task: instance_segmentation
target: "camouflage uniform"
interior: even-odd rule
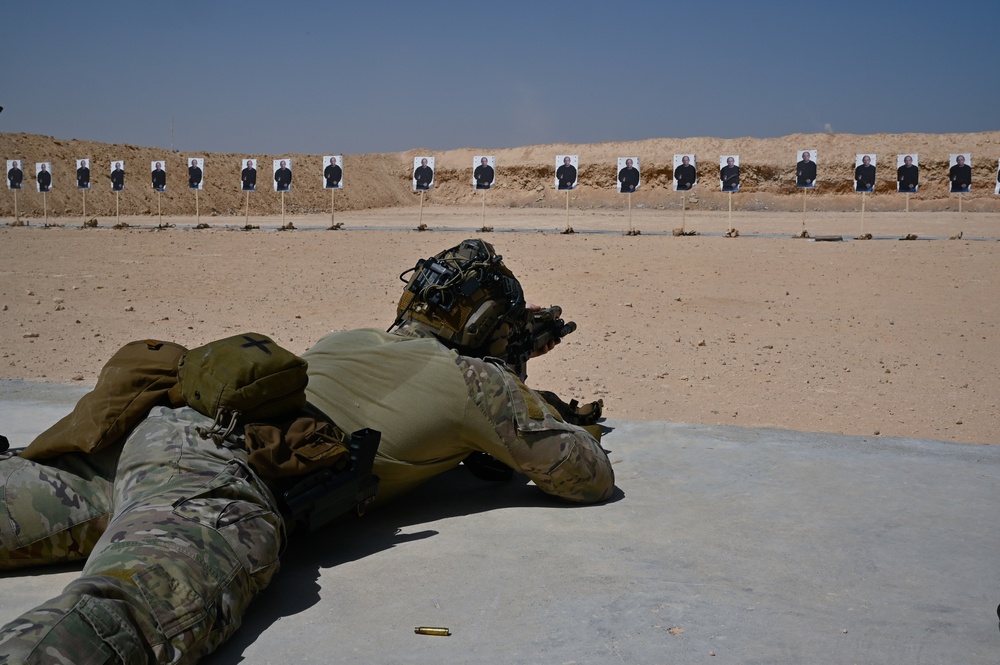
[[[58,596],[0,629],[0,663],[190,663],[215,649],[235,631],[249,602],[265,587],[276,570],[284,533],[274,499],[246,463],[246,455],[202,439],[193,429],[211,422],[192,410],[157,408],[129,436],[123,446],[91,455],[68,453],[47,464],[11,457],[0,461],[0,569],[89,557],[81,575]],[[542,491],[579,503],[608,499],[615,483],[612,467],[599,442],[584,429],[565,423],[539,395],[529,389],[499,361],[458,355],[414,325],[394,334],[366,329],[327,335],[303,356],[309,361],[308,399],[348,432],[369,426],[383,433],[374,471],[382,479],[377,502],[385,501],[457,465],[472,451],[484,452],[529,476]]]
[[[248,466],[245,455],[202,439],[193,429],[212,422],[189,408],[175,410],[156,407],[117,450],[90,455],[64,455],[51,465],[11,457],[0,461],[3,501],[0,510],[0,568],[88,557],[80,578],[69,584],[62,594],[0,628],[0,663],[191,663],[215,649],[237,629],[247,605],[267,584],[278,567],[278,554],[284,540],[283,525],[273,497]]]
[[[497,360],[461,356],[422,331],[419,324],[410,322],[394,334],[367,329],[327,334],[302,356],[309,362],[308,398],[347,432],[368,426],[383,432],[374,470],[381,480],[377,504],[387,500],[459,464],[472,451],[484,452],[528,476],[542,491],[571,501],[588,503],[608,499],[614,487],[614,472],[597,439],[582,428],[563,422],[554,409]]]

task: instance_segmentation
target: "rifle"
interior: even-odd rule
[[[575,331],[577,327],[574,321],[566,322],[562,319],[562,309],[557,305],[533,311],[528,310],[529,320],[524,333],[514,338],[508,346],[508,363],[518,376],[523,380],[526,376],[526,363],[532,357],[534,353],[547,347],[551,342],[556,341]]]
[[[352,433],[348,447],[350,454],[350,466],[344,471],[325,469],[309,474],[282,495],[287,521],[292,524],[303,524],[310,532],[315,531],[347,512],[354,511],[360,516],[374,499],[379,485],[379,478],[371,472],[382,434],[378,431],[365,428]]]

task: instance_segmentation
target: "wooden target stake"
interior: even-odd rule
[[[161,200],[161,192],[158,188],[157,191],[158,213],[158,226],[162,227],[162,223]]]
[[[485,221],[486,199],[486,191],[488,190],[482,189],[482,213],[481,218],[482,224],[482,228],[485,228]]]
[[[245,216],[245,225],[249,227],[249,204],[250,190],[247,190],[246,193]]]
[[[83,204],[83,222],[86,223],[86,189],[82,189]]]
[[[331,188],[331,228],[335,227],[335,200],[336,188]]]
[[[806,227],[806,197],[808,188],[802,188],[803,196],[802,219],[802,230],[804,234]]]
[[[422,213],[424,201],[424,194],[425,194],[424,190],[421,190],[420,195],[420,201],[418,221],[418,227],[422,226]]]
[[[43,209],[44,221],[46,225],[47,223],[47,198],[46,200],[47,193],[43,191],[42,193],[43,195]]]
[[[199,190],[197,187],[195,190],[196,212],[196,225],[200,225],[200,218],[199,195]]]
[[[959,213],[962,213],[963,199],[963,193],[959,192]]]
[[[115,194],[116,196],[116,225],[120,225],[120,203],[119,199],[120,195],[120,191],[116,190]]]
[[[281,191],[281,208],[282,224],[282,228],[286,228],[285,217],[285,191]]]
[[[731,190],[728,194],[728,209],[729,207],[728,214],[728,232],[731,233],[733,228],[732,223],[732,194]]]
[[[19,216],[18,204],[17,199],[17,194],[18,190],[14,188],[14,203],[15,217],[15,221],[20,221]]]
[[[684,233],[686,232],[686,197],[687,191],[685,190],[682,195],[682,221],[681,232]]]
[[[867,192],[862,192],[862,196],[861,219],[861,236],[864,236],[864,228],[865,208],[865,204],[866,200]]]
[[[569,208],[570,190],[566,190],[566,207],[565,205],[566,213],[566,229],[568,232],[571,228],[569,222]]]
[[[910,211],[910,204],[909,206],[910,200],[910,193],[906,191],[906,212],[909,213]]]
[[[634,235],[634,230],[632,216],[632,210],[631,201],[632,193],[628,191],[627,195],[628,199],[628,206],[629,228],[629,233]]]

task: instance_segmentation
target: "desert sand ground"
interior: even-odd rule
[[[397,277],[418,260],[476,234],[494,244],[537,304],[558,304],[580,328],[551,353],[529,363],[529,384],[583,400],[603,398],[607,417],[775,427],[870,436],[904,436],[976,443],[1000,443],[1000,349],[997,344],[1000,321],[1000,214],[993,212],[866,212],[851,212],[789,211],[723,211],[635,208],[629,213],[620,197],[598,208],[523,208],[434,204],[337,212],[340,230],[330,230],[330,213],[286,216],[295,230],[277,231],[281,217],[250,217],[254,230],[244,231],[242,215],[202,218],[211,228],[196,230],[194,216],[159,217],[147,215],[121,217],[130,228],[112,229],[116,217],[100,216],[98,228],[80,228],[81,218],[63,217],[55,227],[10,226],[11,216],[0,222],[0,377],[93,385],[104,362],[125,342],[150,337],[174,340],[189,346],[249,330],[264,332],[297,353],[329,330],[390,325],[402,284]],[[805,228],[811,236],[840,235],[841,243],[795,238]],[[677,238],[671,230],[681,227],[698,235]],[[732,224],[741,236],[723,237]],[[854,240],[864,232],[875,239]]]
[[[0,377],[93,384],[107,357],[128,340],[159,336],[192,346],[241,331],[260,330],[299,353],[328,330],[390,325],[401,286],[397,276],[419,259],[480,233],[492,241],[538,304],[559,304],[580,329],[552,353],[531,363],[529,383],[581,399],[603,398],[610,417],[778,427],[869,436],[910,436],[961,442],[1000,443],[998,312],[1000,197],[995,194],[1000,131],[967,134],[793,135],[770,139],[667,138],[633,142],[344,155],[344,190],[322,190],[322,154],[257,155],[190,152],[20,134],[0,134],[0,159],[23,159],[27,179],[15,205],[13,191],[0,188]],[[973,192],[958,197],[947,192],[949,155],[971,152]],[[896,155],[919,154],[921,190],[908,198],[895,192]],[[672,191],[672,160],[677,153],[696,154],[700,183],[688,195]],[[552,188],[556,154],[579,154],[580,186],[568,195]],[[628,156],[639,158],[643,184],[631,197],[615,193],[616,159]],[[876,155],[878,176],[874,194],[852,192],[853,166],[858,153]],[[435,155],[436,186],[421,197],[409,190],[413,159],[421,155]],[[811,149],[819,165],[818,186],[805,193],[794,188],[796,150]],[[726,154],[740,154],[742,190],[733,196],[718,191],[718,159]],[[485,194],[471,189],[474,156],[496,156],[497,186]],[[270,163],[291,158],[295,175],[293,190],[283,197],[271,190]],[[248,155],[260,159],[258,192],[239,192],[239,170]],[[205,189],[196,194],[185,187],[186,159],[204,157]],[[34,162],[52,162],[53,191],[43,197],[34,189]],[[78,158],[91,159],[93,187],[85,194],[75,188],[73,169]],[[167,165],[167,192],[157,195],[149,186],[149,163],[155,159]],[[115,197],[106,176],[112,159],[125,161],[126,190]]]

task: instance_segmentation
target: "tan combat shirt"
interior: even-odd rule
[[[380,477],[379,504],[459,464],[471,452],[481,450],[529,477],[544,492],[575,502],[595,502],[609,498],[614,486],[614,472],[601,444],[584,429],[565,423],[539,396],[498,363],[459,355],[433,338],[415,338],[368,329],[329,333],[302,356],[309,362],[308,399],[348,432],[367,427],[381,431],[382,437],[374,471]]]

